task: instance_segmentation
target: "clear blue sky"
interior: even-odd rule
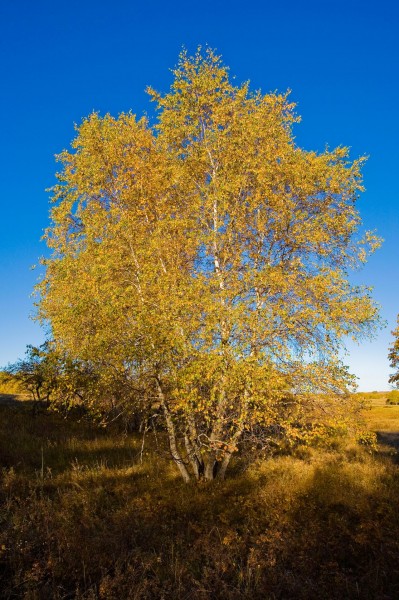
[[[364,171],[366,188],[359,205],[366,228],[376,228],[385,241],[383,247],[354,279],[372,285],[387,326],[373,342],[351,347],[346,361],[359,379],[360,390],[389,389],[387,352],[399,307],[399,142],[398,111],[399,81],[399,9],[396,0],[373,2],[288,0],[281,2],[263,0],[182,2],[160,2],[65,0],[4,0],[0,4],[0,76],[1,164],[0,277],[0,366],[23,355],[27,343],[39,344],[44,337],[39,327],[28,319],[34,308],[30,293],[39,273],[29,269],[46,250],[40,239],[48,221],[48,195],[44,190],[53,184],[56,167],[53,155],[68,147],[74,135],[73,125],[93,110],[115,114],[131,109],[138,115],[150,108],[144,90],[148,84],[165,92],[171,81],[170,69],[175,65],[182,46],[194,51],[198,43],[216,48],[239,82],[250,79],[253,87],[265,92],[290,88],[303,120],[295,129],[298,144],[306,149],[323,150],[325,146],[351,145],[353,158],[366,154],[371,156]]]

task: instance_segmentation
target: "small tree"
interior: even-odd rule
[[[83,361],[107,366],[108,372],[124,372],[141,392],[139,401],[163,414],[172,457],[186,482],[194,477],[223,478],[231,456],[247,438],[265,440],[276,431],[294,440],[302,435],[310,437],[320,423],[345,421],[347,390],[354,382],[337,358],[344,336],[358,337],[371,331],[378,317],[368,289],[349,284],[347,271],[362,264],[380,242],[373,234],[358,235],[360,219],[355,203],[361,189],[361,159],[350,162],[346,147],[319,154],[302,150],[295,144],[291,126],[299,120],[287,95],[251,93],[247,83],[239,88],[230,82],[227,69],[212,51],[192,57],[182,52],[170,92],[164,95],[148,90],[160,113],[155,127],[129,113],[118,117],[92,115],[81,124],[71,152],[65,151],[58,157],[63,166],[53,197],[52,223],[45,237],[54,254],[46,262],[46,275],[40,287],[39,317],[49,323],[58,348]]]
[[[7,366],[5,372],[18,382],[20,388],[30,394],[36,406],[45,403],[49,405],[51,395],[56,386],[56,373],[54,355],[49,352],[49,344],[45,343],[39,347],[28,345],[24,359],[20,359],[14,363]]]
[[[398,317],[398,325],[396,329],[392,333],[394,340],[390,348],[388,357],[390,361],[390,366],[396,371],[389,377],[389,382],[399,387],[399,315]]]
[[[386,401],[387,404],[394,405],[399,405],[399,390],[392,390],[388,395]]]
[[[138,393],[127,376],[126,371],[118,372],[112,371],[104,364],[85,362],[58,350],[53,341],[48,341],[38,347],[28,345],[25,357],[8,366],[2,375],[5,382],[11,382],[18,390],[29,393],[33,399],[35,411],[41,405],[66,415],[74,408],[84,409],[85,413],[95,420],[105,425],[112,421],[123,418],[127,426],[131,426],[140,417],[144,418],[140,411],[138,403],[134,403],[133,398]],[[131,414],[134,406],[135,414]]]

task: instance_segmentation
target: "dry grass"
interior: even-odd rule
[[[19,396],[20,395],[24,396],[25,394],[23,389],[16,379],[11,377],[4,372],[0,370],[0,395],[15,395]]]
[[[229,479],[222,484],[184,485],[165,456],[158,454],[150,434],[141,454],[142,438],[97,430],[86,424],[66,421],[54,415],[31,416],[26,409],[0,406],[0,454],[2,461],[0,523],[0,586],[2,598],[119,600],[140,599],[223,600],[248,599],[334,599],[353,598],[385,600],[399,597],[399,513],[397,509],[399,478],[397,465],[384,453],[373,454],[352,442],[335,450],[298,449],[296,455],[276,456],[259,462],[244,471],[237,461]],[[370,428],[377,416],[368,411]]]
[[[366,418],[369,428],[374,431],[386,431],[397,432],[399,435],[399,406],[391,405],[386,405],[384,406],[372,406],[366,413]]]

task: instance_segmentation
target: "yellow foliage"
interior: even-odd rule
[[[218,466],[221,473],[247,431],[267,437],[277,430],[293,440],[325,434],[321,422],[333,421],[346,403],[346,389],[354,383],[337,358],[344,336],[358,337],[371,330],[378,315],[368,289],[349,284],[347,269],[359,267],[380,242],[371,232],[359,237],[360,217],[355,204],[362,187],[361,169],[364,159],[350,161],[347,147],[318,154],[297,147],[291,129],[299,120],[288,94],[251,93],[248,84],[236,86],[229,80],[228,70],[211,50],[191,57],[182,52],[170,92],[164,95],[148,90],[160,113],[156,127],[130,113],[118,117],[90,115],[78,128],[72,151],[64,151],[59,157],[62,167],[53,196],[52,223],[45,236],[53,254],[46,262],[46,275],[40,286],[39,318],[49,321],[56,343],[75,358],[100,365],[104,373],[117,369],[142,390],[141,399],[147,407],[159,407],[163,413],[171,445],[171,453],[185,479],[190,478],[184,462],[192,462],[195,475],[212,478]],[[183,460],[178,439],[184,440],[188,456]]]

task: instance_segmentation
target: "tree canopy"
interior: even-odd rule
[[[159,113],[155,125],[130,113],[115,117],[93,113],[80,124],[71,151],[63,151],[58,158],[62,166],[53,195],[52,221],[45,237],[52,254],[45,262],[47,272],[39,287],[39,318],[48,323],[56,346],[72,357],[132,383],[131,405],[158,412],[164,419],[172,456],[184,479],[223,477],[232,454],[247,440],[266,442],[275,431],[292,439],[345,419],[345,394],[354,381],[337,357],[345,339],[370,334],[378,319],[369,289],[349,283],[348,272],[362,265],[380,241],[371,233],[359,234],[361,221],[356,204],[362,185],[361,169],[364,159],[350,160],[348,147],[318,153],[298,148],[291,128],[299,120],[288,94],[251,92],[247,83],[237,87],[230,79],[228,70],[214,51],[198,51],[194,57],[182,52],[170,91],[164,95],[148,89]]]

